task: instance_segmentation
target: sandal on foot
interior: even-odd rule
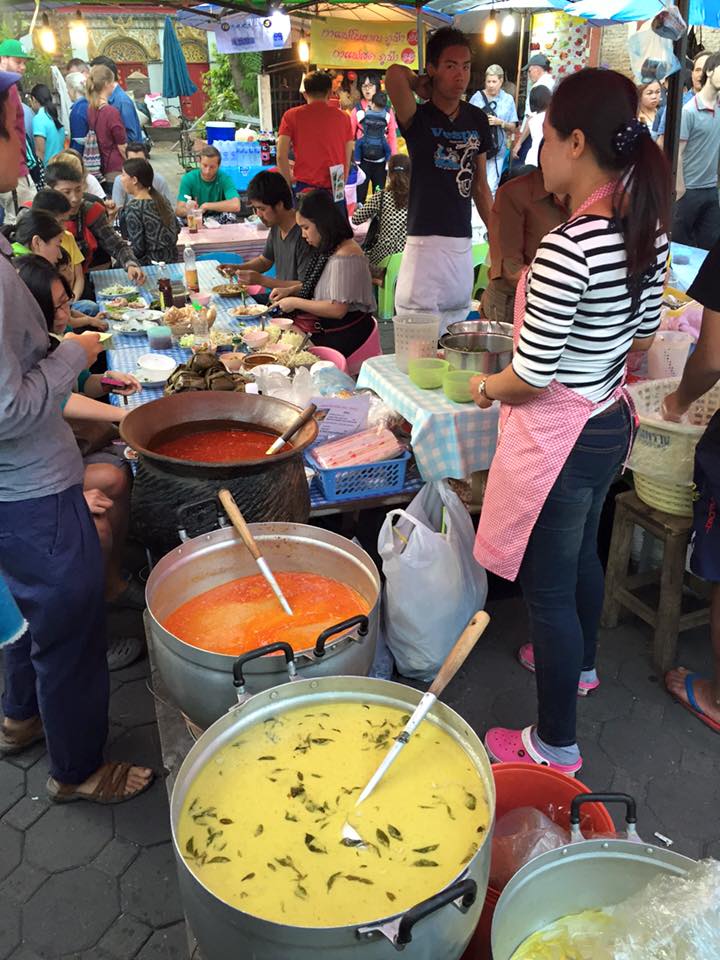
[[[526,643],[520,647],[517,654],[517,658],[520,664],[530,672],[535,673],[535,668],[534,649],[532,643]],[[594,691],[600,686],[600,681],[597,679],[589,683],[580,680],[578,684],[578,696],[587,696]]]
[[[699,704],[695,695],[694,688],[694,684],[697,679],[703,679],[699,674],[690,672],[685,675],[684,682],[685,693],[687,698],[687,702],[674,696],[674,699],[684,708],[698,719],[705,725],[716,733],[720,733],[720,724],[705,713]]]
[[[506,763],[510,762],[519,763],[538,764],[573,777],[582,768],[582,757],[576,763],[568,765],[555,763],[542,756],[533,745],[531,737],[532,725],[521,730],[517,730],[499,727],[491,728],[485,735],[484,744],[492,761],[499,763]]]
[[[101,768],[101,774],[95,787],[91,793],[81,793],[75,785],[61,785],[52,777],[48,778],[46,786],[48,796],[51,801],[57,803],[67,803],[79,801],[84,801],[106,805],[122,803],[138,796],[146,791],[154,783],[155,776],[153,772],[145,785],[129,794],[124,793],[130,770],[137,765],[123,762],[113,761],[104,764]]]
[[[0,726],[0,757],[18,755],[35,744],[44,740],[45,736],[41,718],[37,716],[26,722],[25,726],[12,731],[4,726]]]
[[[108,644],[107,654],[108,668],[111,672],[122,669],[129,666],[139,659],[144,654],[145,644],[138,636],[114,638]]]

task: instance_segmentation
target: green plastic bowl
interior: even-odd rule
[[[477,371],[469,370],[450,370],[444,375],[443,382],[443,388],[444,392],[449,399],[455,402],[461,403],[470,402],[472,398],[470,384],[471,379],[478,375]]]
[[[443,384],[443,378],[450,369],[448,361],[432,358],[409,359],[408,366],[408,374],[412,382],[422,389],[433,389],[440,388]]]

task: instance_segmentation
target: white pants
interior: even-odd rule
[[[403,254],[396,290],[395,307],[397,313],[424,311],[439,315],[441,319],[440,334],[444,333],[450,323],[465,320],[469,311],[473,284],[472,239],[437,236],[408,237]]]
[[[32,201],[37,191],[32,179],[29,175],[20,178],[16,188],[17,204],[18,210],[25,204]],[[15,224],[17,215],[14,196],[12,192],[0,193],[0,206],[2,206],[5,212],[4,224]]]

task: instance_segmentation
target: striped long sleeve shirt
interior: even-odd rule
[[[515,374],[538,389],[548,386],[554,379],[595,403],[602,403],[622,381],[627,354],[634,338],[652,337],[659,325],[668,245],[667,236],[659,233],[656,242],[656,262],[643,279],[641,291],[635,303],[629,289],[623,238],[615,222],[605,217],[585,215],[560,226],[545,236],[532,263],[528,280],[526,313],[513,363]]]

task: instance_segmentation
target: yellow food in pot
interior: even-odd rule
[[[600,954],[599,945],[612,920],[607,913],[600,910],[589,910],[560,918],[529,937],[523,943],[513,955],[512,960],[598,960]]]
[[[361,923],[396,914],[437,893],[460,874],[483,842],[490,818],[483,781],[470,757],[457,740],[429,717],[419,728],[374,793],[356,809],[357,796],[408,719],[403,710],[379,704],[340,702],[295,708],[251,727],[215,754],[189,786],[178,824],[178,843],[189,868],[214,895],[243,911],[268,920],[294,926],[327,927]],[[347,819],[366,843],[362,847],[342,841],[342,829]]]

